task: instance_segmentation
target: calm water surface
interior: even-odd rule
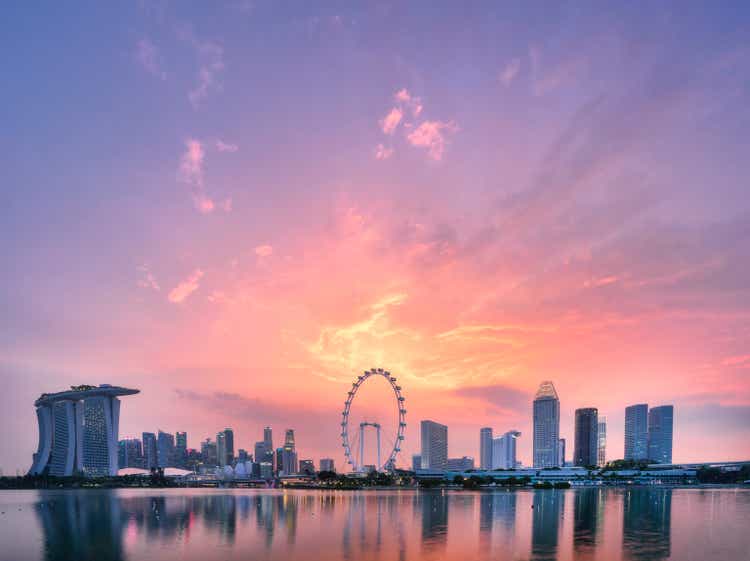
[[[234,559],[301,560],[516,560],[520,559],[679,560],[750,560],[750,489],[691,489],[635,488],[625,489],[530,490],[485,492],[395,491],[335,492],[256,490],[184,490],[38,491],[0,492],[0,559],[4,561],[49,560],[230,560]]]

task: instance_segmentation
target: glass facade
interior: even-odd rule
[[[549,381],[544,381],[539,387],[533,403],[533,467],[540,468],[558,467],[559,459],[559,441],[560,407],[559,400],[553,384]]]

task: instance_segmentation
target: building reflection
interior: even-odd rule
[[[599,488],[582,488],[575,491],[574,506],[574,523],[573,538],[574,548],[577,553],[595,548],[597,541],[597,533],[604,506],[604,494]]]
[[[422,542],[422,546],[427,549],[434,549],[445,545],[447,541],[448,521],[448,496],[440,491],[419,493],[415,497],[421,509],[422,533],[421,531]]]
[[[506,492],[482,493],[480,497],[480,521],[479,525],[480,537],[480,547],[482,551],[487,551],[492,543],[497,529],[495,525],[499,522],[502,535],[502,543],[507,546],[512,542],[515,532],[517,501],[517,492]]]
[[[626,558],[636,560],[656,560],[669,558],[671,551],[671,511],[672,489],[658,488],[651,489],[645,488],[640,488],[627,491],[624,497],[623,524],[623,550]]]
[[[65,561],[69,560],[92,561],[119,561],[124,559],[122,537],[126,521],[120,509],[118,500],[113,494],[92,492],[85,495],[73,493],[58,493],[51,491],[40,491],[35,510],[44,534],[44,558],[48,561]]]
[[[557,559],[558,539],[560,519],[564,508],[564,493],[556,490],[535,490],[533,500],[532,534],[531,547],[531,559],[540,561]]]

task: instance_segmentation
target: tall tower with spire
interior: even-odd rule
[[[559,467],[559,454],[558,450],[559,444],[560,408],[558,396],[552,381],[543,381],[540,385],[533,402],[533,468],[542,468]]]

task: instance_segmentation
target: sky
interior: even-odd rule
[[[234,428],[236,447],[250,450],[269,424],[278,445],[286,428],[294,428],[300,458],[332,457],[341,468],[340,415],[353,379],[363,370],[382,367],[399,379],[406,401],[408,427],[398,464],[407,466],[419,448],[419,420],[430,419],[449,425],[449,456],[478,456],[480,427],[520,431],[519,460],[530,464],[532,396],[542,380],[553,380],[561,400],[561,434],[572,448],[574,409],[595,406],[608,422],[608,459],[623,457],[624,408],[635,403],[675,405],[674,461],[750,459],[750,162],[747,139],[750,122],[750,11],[744,2],[637,2],[259,2],[6,3],[0,23],[0,257],[3,263],[0,296],[0,466],[6,474],[28,469],[38,441],[34,399],[74,384],[107,383],[138,388],[141,394],[123,398],[120,434],[186,430],[191,448],[226,427]],[[396,409],[387,387],[373,379],[356,395],[352,417],[394,425]]]

